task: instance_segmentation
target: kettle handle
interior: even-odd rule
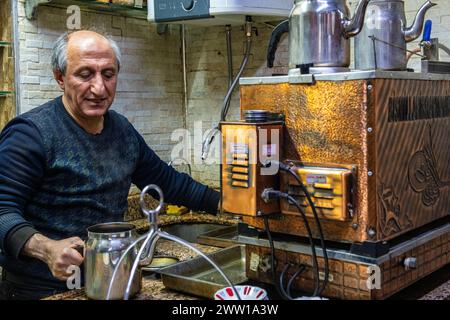
[[[267,66],[272,69],[275,56],[275,55],[279,41],[280,41],[282,34],[289,32],[289,20],[284,20],[284,21],[278,24],[274,29],[271,35],[269,42],[268,50],[267,55]]]
[[[83,258],[84,256],[85,246],[81,245],[78,245],[72,248],[77,251]]]

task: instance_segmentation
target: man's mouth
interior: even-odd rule
[[[85,99],[88,100],[90,102],[94,104],[100,104],[104,102],[105,100],[106,102],[106,98],[97,98],[93,99]]]

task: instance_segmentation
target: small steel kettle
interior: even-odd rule
[[[293,8],[290,14],[289,20],[284,21],[275,28],[270,39],[267,57],[267,66],[272,68],[278,43],[283,33],[289,32],[289,68],[292,69],[298,68],[304,65],[309,65],[315,67],[342,67],[347,68],[350,64],[350,43],[349,38],[354,36],[359,33],[364,22],[365,11],[369,0],[360,0],[357,7],[353,18],[349,19],[350,14],[349,9],[345,0],[296,0]]]
[[[406,24],[404,1],[396,0],[372,0],[368,6],[364,26],[362,31],[355,39],[355,68],[359,70],[369,70],[373,69],[392,70],[406,70],[407,66],[407,59],[406,55],[407,43],[412,41],[418,38],[422,32],[426,12],[432,7],[436,5],[430,1],[425,2],[417,13],[413,23],[409,28]]]
[[[108,288],[115,268],[124,252],[137,238],[137,233],[133,224],[118,222],[104,223],[95,225],[88,228],[88,239],[85,244],[84,254],[85,258],[84,262],[85,266],[85,291],[87,296],[92,299],[103,300],[107,299]],[[129,251],[115,277],[114,286],[111,293],[110,299],[123,299],[127,282],[130,277],[132,265],[137,255],[137,249]],[[138,274],[134,278],[131,290],[131,296],[140,291],[142,278],[139,269]]]

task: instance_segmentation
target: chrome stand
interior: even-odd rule
[[[145,187],[140,194],[140,205],[143,212],[148,218],[149,222],[149,232],[140,237],[130,245],[121,256],[115,268],[109,284],[106,300],[110,300],[111,293],[118,269],[123,261],[127,254],[141,242],[142,244],[134,261],[124,295],[125,300],[129,299],[131,287],[139,264],[144,261],[150,263],[152,261],[157,241],[161,238],[176,242],[192,250],[203,258],[215,268],[233,290],[239,300],[241,300],[239,294],[229,279],[215,262],[198,249],[188,242],[180,238],[160,230],[158,226],[157,219],[159,213],[163,206],[164,200],[162,190],[156,185],[151,184]],[[147,208],[144,201],[144,197],[148,190],[152,189],[158,192],[160,198],[158,207],[153,210]]]

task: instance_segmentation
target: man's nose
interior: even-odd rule
[[[96,74],[95,77],[92,78],[91,85],[91,91],[94,95],[98,96],[102,96],[103,95],[105,91],[105,87],[104,80],[101,74]]]

